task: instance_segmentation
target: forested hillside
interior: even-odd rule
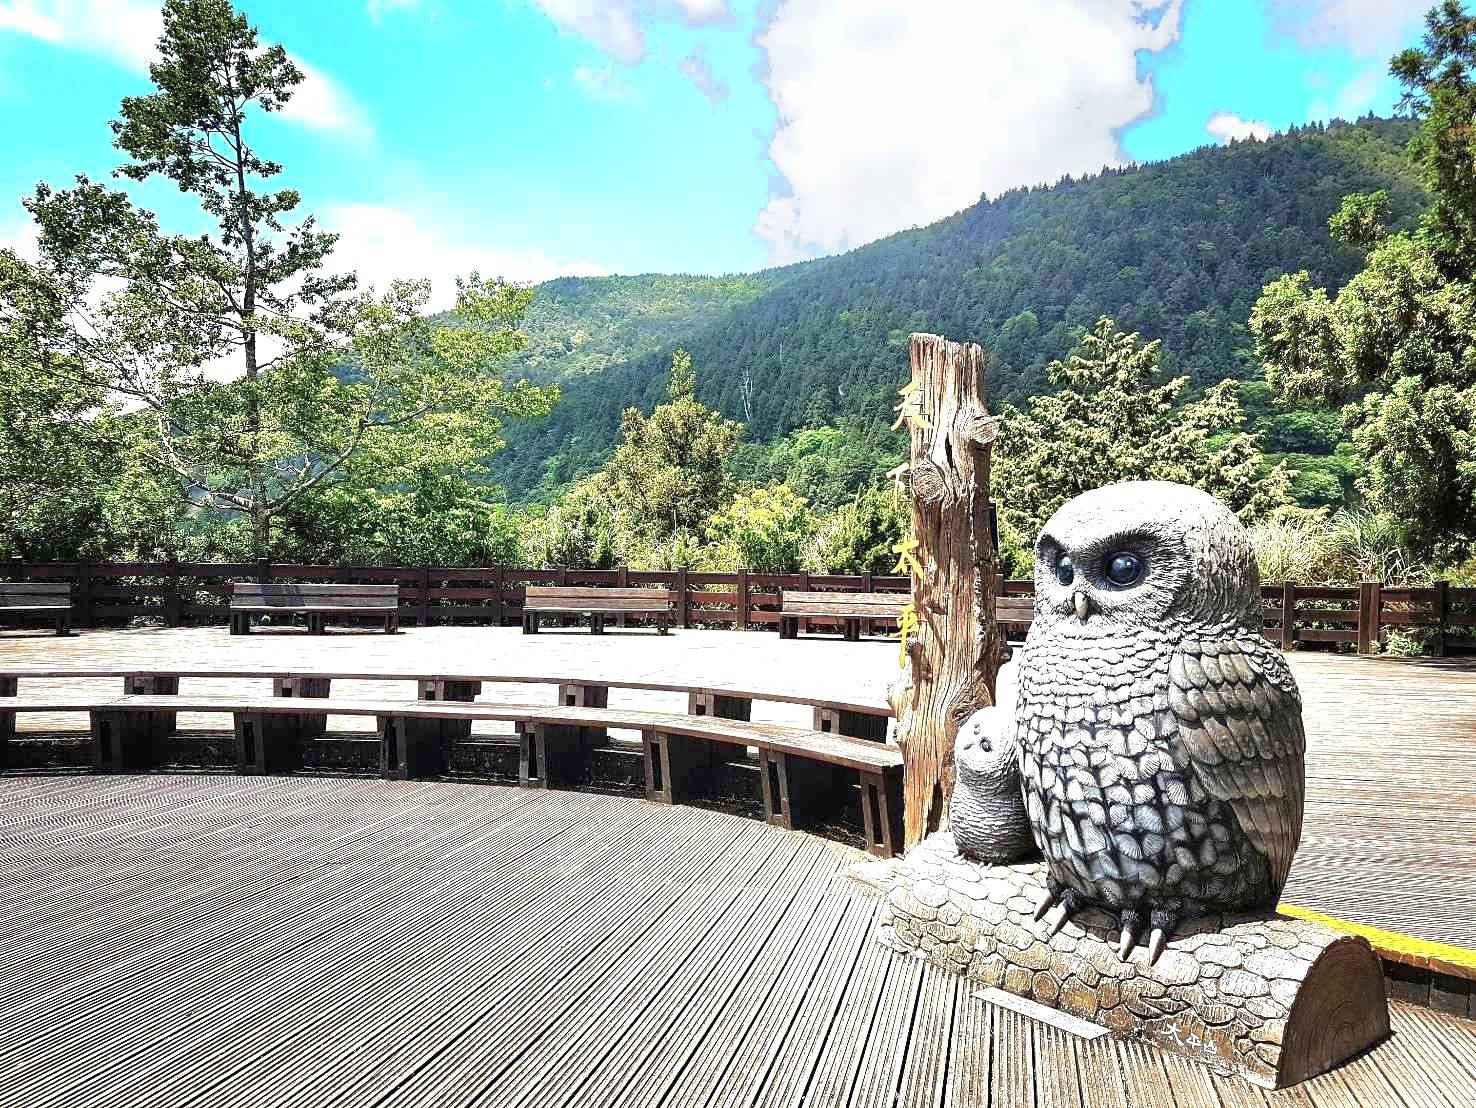
[[[801,427],[882,419],[905,372],[905,335],[919,329],[986,343],[993,351],[988,387],[992,402],[1017,401],[1046,390],[1045,365],[1068,352],[1103,313],[1123,327],[1163,341],[1166,365],[1201,385],[1255,374],[1245,322],[1262,287],[1283,273],[1308,269],[1316,285],[1339,286],[1358,270],[1362,255],[1331,240],[1326,223],[1345,194],[1390,189],[1395,226],[1408,225],[1425,200],[1402,153],[1413,126],[1402,120],[1306,127],[1271,140],[1205,148],[1174,160],[1006,194],[924,228],[905,231],[841,256],[740,277],[700,278],[657,276],[558,280],[539,287],[525,326],[531,341],[517,364],[538,382],[561,380],[564,396],[549,419],[508,426],[509,449],[493,458],[492,470],[514,499],[550,496],[560,485],[598,466],[618,437],[620,411],[631,404],[649,409],[661,396],[673,348],[681,345],[694,356],[700,399],[748,425],[748,441],[769,441]]]

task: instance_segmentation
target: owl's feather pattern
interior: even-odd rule
[[[1173,754],[1179,769],[1194,773],[1210,795],[1230,805],[1244,834],[1269,863],[1273,894],[1285,884],[1300,836],[1303,806],[1305,741],[1299,692],[1284,659],[1259,633],[1228,638],[1185,638],[1178,646],[1169,665],[1168,703],[1179,723]]]

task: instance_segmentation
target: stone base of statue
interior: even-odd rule
[[[883,890],[888,900],[879,937],[887,947],[921,957],[978,982],[1040,1003],[1268,1088],[1283,1088],[1330,1069],[1389,1034],[1389,1021],[1380,962],[1366,941],[1318,924],[1264,913],[1201,919],[1183,925],[1153,966],[1141,945],[1121,961],[1112,919],[1103,913],[1080,912],[1057,935],[1047,938],[1047,924],[1033,920],[1033,909],[1043,891],[1043,862],[1004,866],[984,866],[959,856],[949,832],[933,835],[902,858],[868,866],[858,878]]]

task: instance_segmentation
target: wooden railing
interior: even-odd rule
[[[907,592],[907,577],[877,575],[767,574],[748,571],[724,572],[512,568],[508,567],[355,567],[243,563],[87,563],[25,562],[15,559],[0,568],[9,580],[66,581],[73,585],[74,626],[117,626],[142,617],[171,626],[226,623],[231,586],[237,581],[395,583],[401,585],[402,621],[420,624],[517,624],[526,585],[653,586],[669,590],[677,625],[743,629],[777,626],[781,590]],[[1298,644],[1353,644],[1359,653],[1369,653],[1395,629],[1420,635],[1434,654],[1476,653],[1476,588],[1454,588],[1443,582],[1421,587],[1394,587],[1367,581],[1359,586],[1307,586],[1280,582],[1262,586],[1267,637],[1289,649]],[[1017,600],[1033,595],[1031,581],[996,581],[996,595]],[[1019,638],[1029,623],[1006,621],[1012,637]],[[821,628],[830,624],[818,615],[810,621]],[[876,619],[878,632],[887,625]]]

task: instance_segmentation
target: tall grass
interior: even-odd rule
[[[1351,584],[1366,580],[1379,580],[1391,584],[1428,583],[1436,574],[1406,544],[1402,528],[1395,519],[1363,509],[1343,509],[1327,517],[1311,513],[1286,516],[1256,525],[1250,531],[1263,581],[1291,581],[1307,584]]]

